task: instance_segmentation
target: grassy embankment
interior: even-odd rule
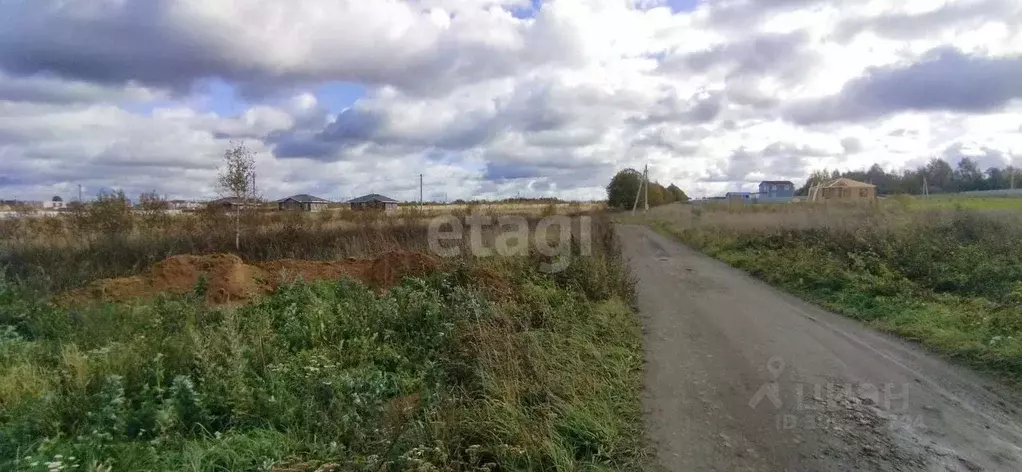
[[[968,209],[906,211],[894,205],[859,207],[796,204],[742,208],[729,211],[726,207],[674,206],[651,212],[646,221],[690,245],[813,302],[916,341],[936,351],[986,369],[993,370],[1017,380],[1022,376],[1022,214]]]
[[[105,276],[129,273],[142,263],[186,248],[220,252],[234,245],[228,231],[179,235],[155,244],[148,238],[125,238],[119,248],[99,239],[69,248],[10,245],[2,256],[9,275],[0,280],[0,469],[35,470],[462,470],[623,470],[643,468],[648,456],[642,437],[638,396],[641,366],[640,332],[628,304],[634,292],[608,224],[600,216],[593,221],[593,256],[572,258],[566,270],[549,276],[538,271],[539,256],[450,260],[445,270],[423,279],[410,279],[382,294],[350,280],[313,283],[296,282],[246,307],[209,307],[202,302],[200,283],[193,296],[163,297],[154,300],[64,308],[48,303],[48,291],[79,285],[74,279],[90,272],[65,265],[74,262]],[[246,258],[291,257],[326,258],[391,249],[425,247],[425,229],[415,224],[390,224],[340,231],[286,225],[245,236],[242,253]]]

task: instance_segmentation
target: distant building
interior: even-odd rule
[[[171,200],[167,202],[170,209],[177,210],[197,210],[201,209],[205,204],[201,202],[184,200],[177,199],[179,200]]]
[[[791,181],[764,181],[759,184],[759,197],[776,198],[794,198],[795,186]]]
[[[240,209],[255,209],[259,207],[259,202],[255,200],[233,197],[224,197],[210,202],[206,205],[209,207],[233,210]]]
[[[754,194],[751,192],[729,192],[725,194],[724,198],[728,200],[748,200],[753,198]]]
[[[42,208],[42,202],[30,201],[22,201],[13,199],[11,200],[0,200],[0,211],[10,211],[33,210]]]
[[[50,198],[50,201],[43,201],[43,209],[63,209],[64,205],[63,200],[59,195],[56,195],[52,198]]]
[[[383,211],[387,213],[396,212],[398,201],[382,195],[376,194],[371,194],[353,199],[348,202],[352,210],[358,211],[371,210]]]
[[[278,209],[282,211],[304,211],[313,212],[325,210],[330,202],[328,200],[306,194],[299,194],[277,200]]]
[[[877,199],[877,190],[875,185],[846,178],[839,178],[822,184],[810,194],[810,199],[814,201],[834,201],[871,202]]]

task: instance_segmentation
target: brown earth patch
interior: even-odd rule
[[[497,272],[491,269],[483,267],[477,267],[472,270],[472,276],[474,280],[483,290],[489,296],[496,299],[506,299],[512,297],[515,291],[511,283],[508,281]]]
[[[70,291],[57,299],[62,304],[86,302],[92,300],[115,301],[150,298],[161,293],[182,294],[192,292],[202,278],[207,285],[205,299],[209,304],[221,304],[241,302],[274,290],[281,284],[300,279],[307,281],[329,280],[347,276],[360,280],[378,289],[390,288],[406,276],[420,276],[440,268],[440,260],[435,256],[413,252],[388,252],[369,260],[350,259],[337,261],[280,260],[247,264],[235,255],[225,254],[172,256],[152,266],[147,272],[134,276],[94,281],[84,288]]]
[[[435,270],[440,267],[440,261],[438,257],[424,253],[414,252],[396,251],[382,254],[373,260],[369,274],[369,281],[374,287],[383,288],[393,286],[405,276],[418,276]]]

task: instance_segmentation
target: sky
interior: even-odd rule
[[[427,200],[515,197],[605,198],[605,185],[618,169],[648,166],[651,178],[699,197],[755,188],[760,180],[791,180],[800,184],[815,169],[858,169],[877,163],[889,171],[915,167],[936,156],[954,163],[968,156],[984,167],[1022,164],[1022,1],[1010,0],[240,0],[12,0],[0,2],[0,199],[44,200],[56,195],[68,198],[121,188],[131,197],[150,190],[174,199],[215,198],[217,169],[231,143],[242,143],[255,153],[258,192],[270,200],[304,192],[337,201],[377,192],[402,201],[418,199],[420,173]]]

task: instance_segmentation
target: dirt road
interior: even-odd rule
[[[906,342],[880,333],[850,319],[816,308],[641,226],[618,226],[628,260],[639,281],[639,308],[644,320],[647,364],[645,372],[647,429],[658,450],[659,463],[671,471],[816,471],[859,470],[902,471],[1022,471],[1022,397],[979,374],[954,366]]]

